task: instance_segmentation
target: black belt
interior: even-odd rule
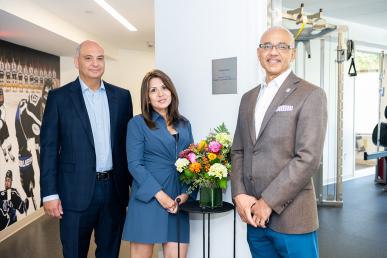
[[[113,170],[108,170],[110,171],[96,172],[96,180],[99,181],[110,180],[108,179],[112,178],[113,174]]]

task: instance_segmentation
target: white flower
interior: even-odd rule
[[[219,179],[228,177],[227,176],[227,168],[223,165],[219,163],[216,163],[212,165],[209,170],[208,173],[209,176],[214,176],[219,178]]]
[[[220,133],[219,133],[215,135],[215,139],[225,147],[226,147],[226,148],[230,146],[232,140],[230,134],[226,133],[222,133],[224,132]]]
[[[189,164],[190,163],[188,159],[184,158],[179,158],[175,163],[175,165],[177,169],[180,173],[183,172],[183,171]]]

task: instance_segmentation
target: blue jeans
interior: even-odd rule
[[[255,228],[247,224],[247,238],[251,254],[253,258],[278,258],[282,257],[293,258],[318,258],[318,243],[316,231],[304,234],[287,234],[276,232],[268,228]]]

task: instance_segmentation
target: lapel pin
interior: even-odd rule
[[[288,88],[286,89],[286,93],[289,93],[291,90],[292,89]]]

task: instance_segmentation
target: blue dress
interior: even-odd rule
[[[133,177],[133,182],[123,234],[123,239],[131,242],[144,243],[154,243],[177,242],[177,215],[169,213],[161,206],[154,196],[161,190],[165,191],[173,200],[182,193],[186,192],[189,187],[179,182],[179,175],[174,164],[178,156],[179,152],[187,148],[193,141],[191,126],[188,120],[183,119],[174,127],[178,133],[177,140],[171,135],[167,129],[165,121],[157,112],[153,112],[152,119],[156,125],[156,129],[149,129],[144,120],[143,115],[137,115],[129,121],[127,131],[127,157],[129,170]],[[189,218],[187,213],[180,211],[180,243],[189,243]]]

